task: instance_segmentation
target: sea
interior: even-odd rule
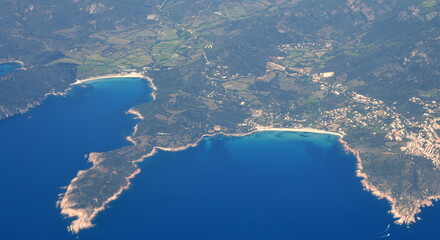
[[[21,68],[22,67],[21,63],[17,62],[6,62],[4,63],[0,63],[0,77],[10,73],[17,69]]]
[[[91,167],[84,156],[89,153],[107,151],[132,144],[124,139],[130,134],[137,121],[125,113],[128,109],[139,104],[151,101],[151,90],[142,78],[117,78],[94,81],[74,86],[67,96],[50,96],[39,106],[24,114],[11,117],[0,121],[0,181],[3,186],[0,199],[0,239],[35,239],[39,240],[82,239],[89,240],[112,239],[165,239],[170,240],[197,239],[333,239],[337,240],[390,239],[440,239],[440,209],[436,207],[425,208],[420,216],[422,220],[408,228],[394,224],[389,205],[385,200],[379,200],[364,190],[355,174],[356,158],[344,151],[336,135],[284,132],[261,132],[242,137],[222,136],[206,137],[196,146],[180,152],[169,152],[161,151],[138,165],[142,171],[132,182],[131,188],[126,191],[95,219],[96,226],[76,234],[67,231],[70,220],[63,217],[56,205],[59,195],[79,171]]]

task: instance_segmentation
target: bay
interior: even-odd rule
[[[50,96],[38,107],[24,114],[11,117],[0,121],[0,164],[0,180],[3,184],[2,194],[0,200],[0,239],[75,239],[74,235],[66,231],[69,222],[60,215],[60,210],[56,208],[57,195],[64,192],[60,187],[68,185],[71,179],[76,176],[78,170],[89,168],[90,164],[86,162],[84,155],[93,152],[107,151],[131,144],[124,137],[130,135],[136,122],[130,115],[124,114],[128,109],[138,104],[152,100],[150,96],[151,91],[143,79],[134,78],[130,79],[109,79],[92,82],[88,84],[75,86],[66,97],[58,96]]]
[[[3,63],[0,63],[0,77],[12,72],[13,71],[17,69],[22,67],[22,65],[20,63],[16,62],[7,62]]]
[[[133,186],[96,219],[97,226],[80,234],[80,239],[128,239],[132,238],[151,239],[326,239],[427,239],[418,237],[420,233],[415,234],[412,229],[394,225],[392,216],[387,213],[389,206],[385,200],[379,200],[363,189],[359,178],[355,176],[356,160],[353,156],[345,153],[336,136],[309,133],[273,132],[262,132],[243,137],[220,136],[205,138],[198,146],[179,152],[167,152],[161,151],[141,164],[143,172],[133,180]]]

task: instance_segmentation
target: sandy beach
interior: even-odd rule
[[[156,91],[157,89],[154,84],[151,78],[150,78],[146,76],[141,73],[137,72],[129,72],[131,73],[126,73],[110,74],[93,77],[86,78],[84,79],[79,79],[75,82],[70,85],[73,85],[84,84],[84,83],[92,81],[101,80],[112,78],[140,78],[145,79],[150,83],[152,88]]]
[[[93,77],[86,78],[84,79],[78,79],[73,83],[70,84],[71,86],[76,85],[83,84],[91,81],[102,80],[113,78],[138,78],[145,79],[149,84],[153,91],[151,94],[155,101],[156,97],[157,88],[154,83],[152,78],[149,77],[141,73],[137,72],[129,72],[131,73],[126,73],[110,74]]]
[[[153,148],[155,150],[160,149],[160,150],[173,152],[182,151],[188,149],[188,148],[197,146],[201,140],[202,141],[205,137],[212,137],[218,135],[230,136],[237,137],[242,137],[250,135],[254,133],[261,132],[271,131],[290,132],[308,133],[325,134],[335,135],[341,138],[343,137],[343,135],[339,133],[326,131],[317,129],[309,128],[277,128],[269,126],[270,127],[258,127],[254,130],[250,131],[246,133],[236,133],[230,134],[232,133],[217,132],[209,134],[205,134],[201,136],[198,140],[193,143],[183,146],[179,147],[169,148],[157,146]]]
[[[17,60],[0,60],[0,64],[9,63],[17,63],[21,65],[21,67],[16,69],[17,70],[19,70],[24,71],[28,69],[25,67],[25,63],[23,61]]]
[[[0,64],[7,63],[18,63],[23,66],[26,64],[22,61],[18,60],[0,60]]]
[[[110,74],[93,77],[91,77],[83,79],[79,79],[75,82],[70,85],[75,85],[82,84],[88,82],[102,79],[117,78],[144,78],[144,77],[141,73],[133,72],[132,73],[128,73]]]
[[[255,132],[270,131],[276,131],[295,132],[305,132],[309,133],[326,134],[334,135],[338,136],[342,138],[343,136],[343,134],[335,132],[331,132],[323,130],[316,129],[310,128],[283,128],[265,127],[257,127],[257,130],[256,130],[251,133]]]

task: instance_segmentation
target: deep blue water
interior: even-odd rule
[[[424,210],[433,216],[428,216],[420,223],[408,229],[394,225],[392,217],[387,213],[389,206],[385,200],[378,200],[369,193],[363,190],[359,180],[355,175],[355,160],[353,156],[345,154],[334,136],[313,134],[267,132],[239,138],[219,136],[205,139],[196,147],[177,153],[161,152],[141,164],[142,172],[133,182],[133,186],[96,219],[97,227],[79,234],[81,239],[219,239],[323,239],[348,240],[379,239],[390,232],[391,236],[382,239],[438,239],[439,231],[435,223],[439,223],[438,208]],[[384,232],[390,223],[389,231]]]
[[[55,205],[58,194],[65,191],[59,188],[68,184],[78,171],[90,167],[83,155],[95,151],[106,151],[128,145],[124,137],[130,134],[135,121],[123,113],[137,103],[149,101],[149,90],[143,81],[139,79],[91,82],[87,87],[75,87],[67,97],[50,97],[39,107],[27,113],[0,121],[0,180],[4,186],[0,200],[0,239],[83,239],[87,240],[114,239],[214,239],[377,239],[387,233],[391,233],[391,237],[382,239],[440,239],[440,209],[436,207],[425,209],[421,215],[423,220],[407,229],[392,224],[393,218],[387,213],[389,207],[386,201],[376,199],[369,193],[362,190],[359,180],[355,175],[355,160],[353,156],[345,154],[334,136],[328,135],[295,133],[267,132],[238,138],[221,136],[206,138],[197,146],[184,151],[173,153],[162,151],[140,164],[143,172],[133,180],[133,186],[96,218],[96,227],[82,232],[78,236],[67,233],[68,220],[63,219]],[[391,224],[389,231],[383,232]]]
[[[85,161],[84,154],[97,151],[106,151],[130,144],[124,138],[131,133],[136,122],[124,112],[136,104],[150,100],[150,90],[143,79],[125,79],[124,81],[118,80],[95,82],[85,87],[76,86],[67,97],[50,97],[40,106],[23,115],[19,115],[0,121],[0,181],[2,185],[0,201],[0,239],[74,239],[74,236],[66,231],[68,223],[60,214],[60,210],[56,208],[57,195],[65,191],[59,187],[68,185],[71,179],[76,176],[78,170],[87,168],[91,166]]]
[[[21,64],[17,62],[8,62],[4,63],[1,63],[0,66],[0,77],[9,73],[15,70],[16,69],[21,68]]]

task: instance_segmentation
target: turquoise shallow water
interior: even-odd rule
[[[240,138],[219,136],[205,139],[196,147],[178,153],[160,152],[140,165],[143,171],[133,182],[133,186],[105,212],[97,218],[97,227],[79,235],[84,239],[102,239],[106,238],[121,239],[137,238],[148,239],[337,239],[436,239],[438,232],[433,224],[428,231],[415,227],[409,230],[392,224],[393,218],[387,213],[389,206],[384,200],[377,200],[370,193],[363,191],[359,180],[355,175],[355,158],[344,153],[335,136],[303,133],[263,132]],[[423,224],[433,223],[431,219]],[[385,237],[389,232],[391,237]],[[385,231],[389,223],[389,230]]]
[[[1,63],[0,66],[0,77],[5,75],[19,68],[21,68],[21,64],[17,62],[7,62],[5,63]]]
[[[107,81],[94,81],[84,87],[76,86],[67,97],[50,97],[40,106],[27,113],[0,121],[0,182],[4,183],[0,200],[0,239],[121,239],[357,239],[380,239],[388,232],[392,236],[383,239],[440,239],[440,232],[436,223],[440,222],[440,209],[436,207],[425,209],[421,216],[423,220],[408,229],[393,225],[391,216],[387,212],[390,206],[383,200],[378,200],[363,190],[355,173],[355,158],[344,153],[335,136],[322,134],[266,132],[238,138],[221,136],[206,138],[197,146],[180,152],[172,153],[162,151],[140,164],[142,171],[133,181],[132,187],[95,219],[96,227],[82,232],[76,236],[65,231],[69,221],[63,219],[55,205],[58,195],[79,170],[90,167],[83,155],[95,151],[106,151],[128,145],[124,137],[130,134],[136,122],[124,112],[134,105],[151,100],[149,96],[150,91],[142,79],[115,79]],[[383,233],[390,223],[390,229]]]

